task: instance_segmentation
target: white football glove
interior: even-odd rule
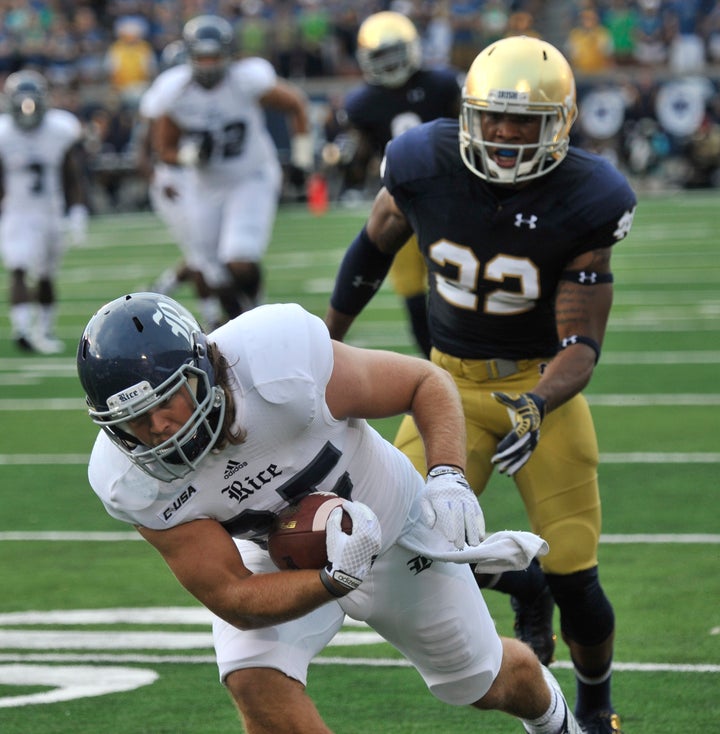
[[[177,153],[177,161],[180,166],[190,167],[198,165],[200,156],[199,144],[193,140],[186,140],[179,146]]]
[[[458,549],[462,549],[465,545],[478,546],[485,536],[485,524],[483,512],[475,495],[472,491],[462,472],[452,466],[436,466],[428,473],[425,490],[421,498],[421,508],[424,522],[431,528],[436,527]]]
[[[540,426],[545,414],[545,400],[531,392],[510,395],[500,392],[493,392],[492,397],[508,409],[508,413],[513,423],[513,428],[498,445],[496,452],[490,461],[498,467],[499,472],[512,476],[523,467],[530,457],[538,442],[540,433]]]
[[[67,228],[73,245],[81,245],[85,243],[87,237],[88,219],[88,210],[86,206],[82,204],[74,204],[69,208],[67,216]]]
[[[369,571],[381,547],[381,530],[378,518],[368,506],[362,503],[346,501],[330,513],[326,526],[326,541],[328,561],[328,566],[319,572],[324,585],[335,596],[343,596],[359,586]],[[340,528],[343,510],[349,515],[352,521],[352,531],[349,535]]]
[[[311,171],[314,167],[314,145],[312,135],[308,133],[298,133],[293,136],[291,140],[291,150],[290,161],[292,165],[301,170],[307,172]]]
[[[212,153],[213,139],[210,135],[206,134],[200,140],[193,138],[183,140],[180,145],[177,152],[177,161],[178,165],[188,167],[204,167],[208,162]]]

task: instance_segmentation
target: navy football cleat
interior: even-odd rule
[[[584,734],[622,734],[620,718],[615,712],[609,711],[603,711],[582,719],[578,720]]]
[[[553,632],[552,624],[553,620],[554,601],[549,588],[545,587],[542,593],[530,604],[523,603],[515,596],[511,596],[511,606],[515,614],[514,630],[516,638],[528,644],[533,650],[543,665],[549,665],[554,659],[556,636]]]

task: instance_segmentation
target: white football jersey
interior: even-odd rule
[[[198,518],[216,518],[236,538],[264,538],[275,513],[287,506],[289,502],[312,489],[331,491],[369,505],[381,521],[384,549],[397,540],[414,499],[424,486],[424,481],[401,452],[384,439],[364,420],[335,420],[325,401],[325,388],[333,368],[331,340],[323,321],[293,304],[259,306],[219,328],[209,336],[229,361],[237,423],[248,432],[245,442],[208,455],[196,471],[184,478],[166,484],[140,471],[101,431],[95,444],[89,466],[89,481],[110,515],[122,521],[161,530]]]
[[[38,127],[28,131],[18,128],[10,114],[0,115],[0,154],[4,175],[3,213],[18,211],[25,219],[63,215],[65,205],[62,187],[62,166],[67,151],[81,138],[82,130],[80,122],[76,116],[66,110],[48,109]]]
[[[198,169],[198,176],[202,178],[205,185],[223,186],[225,182],[249,175],[268,166],[277,166],[277,151],[266,126],[264,110],[257,100],[276,85],[277,76],[269,61],[259,58],[249,58],[231,63],[222,81],[210,90],[193,81],[191,67],[185,64],[169,69],[158,76],[152,86],[151,98],[145,99],[141,112],[152,119],[167,114],[188,137],[192,137],[211,151],[207,164]]]

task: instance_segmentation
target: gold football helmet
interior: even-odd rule
[[[369,16],[359,27],[357,42],[357,59],[365,80],[370,84],[388,87],[401,87],[412,74],[421,67],[422,53],[419,34],[413,23],[406,17],[397,12],[383,11]]]
[[[502,39],[485,48],[475,59],[468,72],[462,92],[462,107],[460,119],[460,150],[464,163],[476,176],[494,183],[511,185],[543,176],[557,166],[567,154],[570,129],[577,116],[576,91],[573,73],[564,56],[551,44],[533,37],[517,36]],[[514,168],[500,167],[493,159],[492,153],[497,152],[499,145],[483,139],[481,120],[484,112],[514,115],[541,115],[539,138],[536,144],[514,145],[502,143],[501,149],[510,157],[515,157]]]

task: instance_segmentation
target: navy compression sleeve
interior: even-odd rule
[[[330,302],[333,308],[341,313],[354,316],[360,313],[380,287],[393,261],[393,256],[381,253],[370,238],[364,226],[346,252],[341,263]]]

